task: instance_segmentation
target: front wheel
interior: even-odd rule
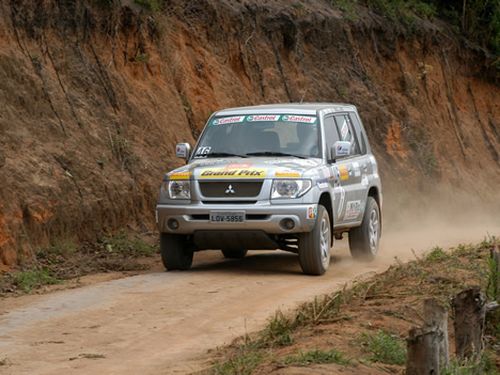
[[[359,227],[352,229],[349,233],[349,241],[350,251],[353,258],[370,261],[374,259],[378,251],[380,235],[380,210],[377,201],[372,197],[368,197],[362,223]]]
[[[186,236],[180,235],[161,233],[160,236],[160,251],[163,264],[167,270],[187,270],[191,267],[193,258],[193,249],[187,246]]]
[[[318,204],[318,212],[316,222],[314,228],[311,232],[301,234],[299,240],[299,261],[302,269],[305,274],[314,275],[321,275],[325,273],[329,266],[330,260],[331,238],[331,230],[329,214],[324,206]]]

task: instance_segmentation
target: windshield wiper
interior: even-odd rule
[[[302,159],[306,159],[306,157],[304,156],[297,155],[280,152],[268,151],[263,151],[259,152],[255,152],[247,153],[246,156],[277,156],[292,157],[296,157]]]
[[[246,155],[242,155],[224,152],[213,152],[215,153],[210,153],[205,155],[201,155],[197,157],[203,157],[203,156],[207,158],[216,157],[236,157],[247,158],[247,156]]]

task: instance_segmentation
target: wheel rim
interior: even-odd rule
[[[369,229],[369,244],[372,254],[376,253],[378,248],[379,232],[379,217],[378,212],[375,208],[370,212]]]
[[[322,218],[320,226],[320,242],[321,260],[324,270],[328,268],[330,261],[330,226],[328,220],[328,218],[325,214]]]

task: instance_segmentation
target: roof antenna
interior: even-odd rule
[[[302,104],[305,96],[307,92],[307,90],[306,88],[301,98],[300,103],[301,104]]]

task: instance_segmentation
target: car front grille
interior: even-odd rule
[[[261,191],[263,182],[261,181],[236,182],[206,181],[200,181],[199,184],[202,195],[207,198],[232,198],[253,197],[257,197]]]

